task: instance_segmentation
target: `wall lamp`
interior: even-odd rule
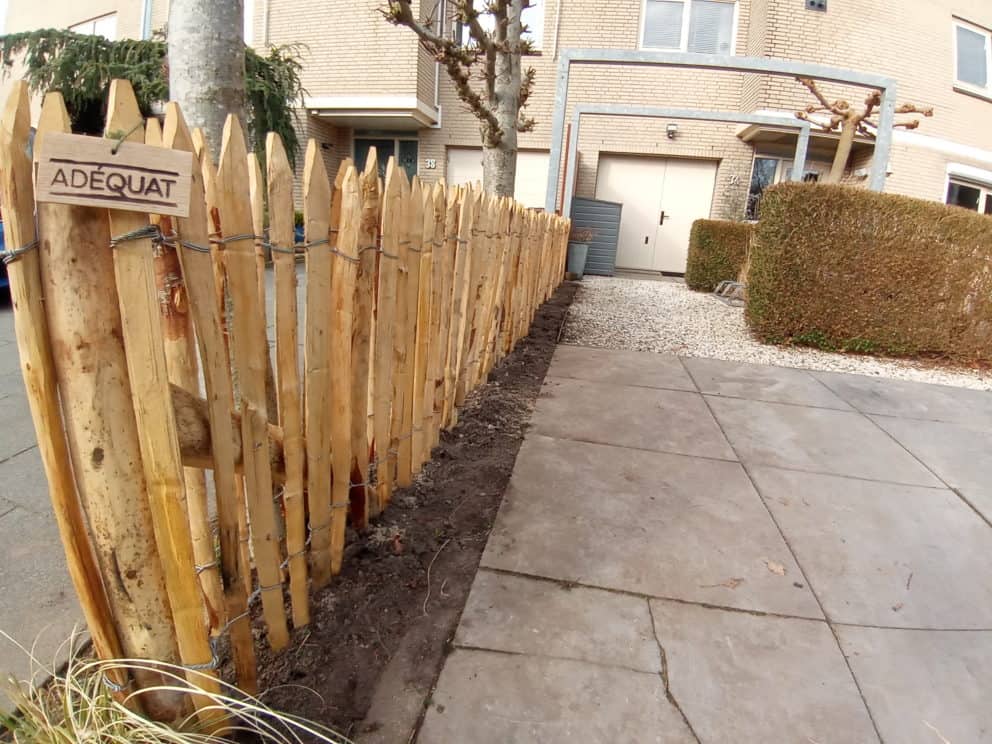
[[[668,139],[673,140],[676,138],[678,131],[678,125],[674,123],[669,123],[666,128],[666,132]]]

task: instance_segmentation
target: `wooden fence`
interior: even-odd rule
[[[31,409],[68,564],[98,655],[167,661],[216,676],[218,639],[227,637],[238,686],[252,693],[257,687],[250,604],[259,599],[267,643],[277,651],[289,643],[289,630],[310,622],[310,597],[341,569],[347,521],[362,529],[388,505],[395,488],[409,485],[428,459],[442,429],[453,427],[466,397],[527,332],[537,307],[554,291],[563,274],[568,221],[471,188],[410,182],[391,157],[382,182],[373,151],[362,174],[347,160],[331,180],[314,140],[307,147],[303,179],[304,243],[294,241],[293,173],[278,135],[268,134],[264,176],[235,118],[227,121],[217,169],[200,133],[188,130],[177,104],[168,104],[163,123],[142,120],[129,83],[114,81],[108,108],[107,137],[196,153],[188,218],[34,201],[34,167],[28,157],[29,103],[26,85],[18,83],[4,108],[0,136],[0,183],[16,333]],[[58,93],[45,98],[33,147],[36,162],[50,133],[69,131],[68,115]],[[147,714],[166,720],[180,713],[181,704],[162,692],[141,696]],[[116,689],[143,689],[159,681],[148,673],[107,681]],[[304,257],[305,301],[298,305],[298,261]],[[275,286],[270,292],[265,279],[265,253],[271,253]],[[270,353],[266,324],[274,324],[274,357]]]

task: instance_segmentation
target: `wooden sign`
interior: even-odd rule
[[[37,175],[37,201],[100,207],[182,217],[188,217],[193,160],[192,153],[112,139],[49,132],[43,139]]]

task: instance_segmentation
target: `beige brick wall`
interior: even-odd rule
[[[42,2],[35,0],[8,0],[6,21],[4,29],[5,34],[41,28],[64,28],[91,19],[113,13],[117,13],[117,38],[141,38],[142,0],[46,0]]]

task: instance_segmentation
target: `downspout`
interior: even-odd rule
[[[435,77],[434,106],[437,113],[437,121],[429,128],[436,129],[442,129],[442,110],[440,104],[440,61],[435,61]],[[445,32],[445,18],[446,0],[440,0],[439,5],[439,13],[438,26],[442,36]]]
[[[270,12],[270,0],[263,0],[264,4],[263,19],[263,48],[267,48],[269,45]]]
[[[142,6],[141,35],[142,40],[148,40],[151,36],[151,6],[152,0],[143,0]]]
[[[558,45],[562,7],[565,0],[557,0],[553,37],[552,52],[552,60],[557,59],[558,55]]]

